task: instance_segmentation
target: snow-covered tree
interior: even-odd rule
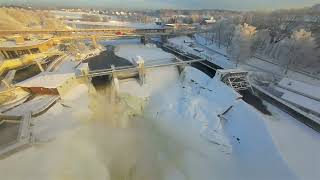
[[[224,46],[228,47],[231,43],[231,42],[235,27],[235,24],[229,19],[220,19],[219,21],[214,24],[211,28],[210,38],[213,44],[215,42],[217,43],[219,47]]]
[[[287,68],[292,67],[296,68],[299,67],[299,68],[304,67],[310,67],[314,65],[319,62],[319,51],[317,50],[317,46],[311,32],[308,32],[303,29],[298,30],[300,31],[296,31],[292,34],[291,38],[286,41],[286,46],[288,46],[288,56]]]
[[[252,47],[254,36],[256,32],[256,28],[245,23],[243,25],[239,25],[236,27],[232,41],[231,47],[228,50],[231,57],[236,63],[237,64],[243,62],[252,56]]]
[[[268,48],[268,45],[270,41],[270,37],[271,38],[268,30],[264,29],[263,30],[257,31],[254,37],[253,43],[252,48],[253,46],[253,52],[258,53],[264,53],[263,51]]]

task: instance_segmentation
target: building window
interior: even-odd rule
[[[30,50],[32,54],[39,53],[40,53],[40,52],[39,48],[34,48],[30,49]]]
[[[27,50],[18,50],[17,52],[19,56],[27,54],[29,54],[29,51]]]
[[[1,51],[1,53],[2,53],[4,58],[6,59],[10,58],[9,57],[8,58],[4,51]]]
[[[11,58],[18,58],[18,56],[15,51],[6,51],[10,59]]]

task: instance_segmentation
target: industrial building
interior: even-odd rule
[[[73,86],[74,86],[77,81],[77,80],[74,73],[58,73],[44,72],[40,74],[21,82],[16,84],[17,87],[20,87],[26,90],[36,94],[43,94],[58,95],[62,96]]]
[[[4,60],[5,59],[9,59],[18,58],[26,54],[34,54],[48,51],[48,49],[52,48],[55,44],[53,39],[46,39],[42,40],[38,39],[34,40],[26,40],[21,36],[13,36],[13,38],[8,40],[0,41],[0,56],[2,56]]]

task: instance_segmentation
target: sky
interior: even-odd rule
[[[218,9],[241,10],[266,10],[284,8],[286,9],[291,8],[297,8],[311,6],[317,3],[320,3],[320,0],[0,0],[0,4],[19,4],[32,5],[51,6],[90,7],[113,8],[123,8],[146,9],[159,9],[163,8],[184,9]]]

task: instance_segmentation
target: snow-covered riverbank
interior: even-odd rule
[[[273,134],[273,128],[280,128],[268,124],[268,117],[263,115],[240,99],[240,95],[221,82],[210,78],[198,70],[187,66],[181,73],[174,67],[158,68],[146,71],[146,83],[142,85],[135,79],[120,80],[120,91],[117,103],[110,101],[110,92],[112,88],[107,86],[97,92],[92,85],[87,82],[73,88],[63,101],[56,104],[45,113],[33,120],[34,127],[35,142],[33,146],[11,155],[0,161],[0,174],[7,179],[113,179],[126,178],[143,180],[144,179],[199,179],[203,180],[220,179],[267,179],[295,179],[302,176],[292,164],[294,157],[285,155],[279,144],[286,139],[275,140],[280,133]],[[133,43],[129,45],[118,44],[117,55],[130,60],[138,55],[150,61],[159,59],[168,61],[173,56],[153,46],[144,46]],[[289,142],[288,147],[294,145]]]

